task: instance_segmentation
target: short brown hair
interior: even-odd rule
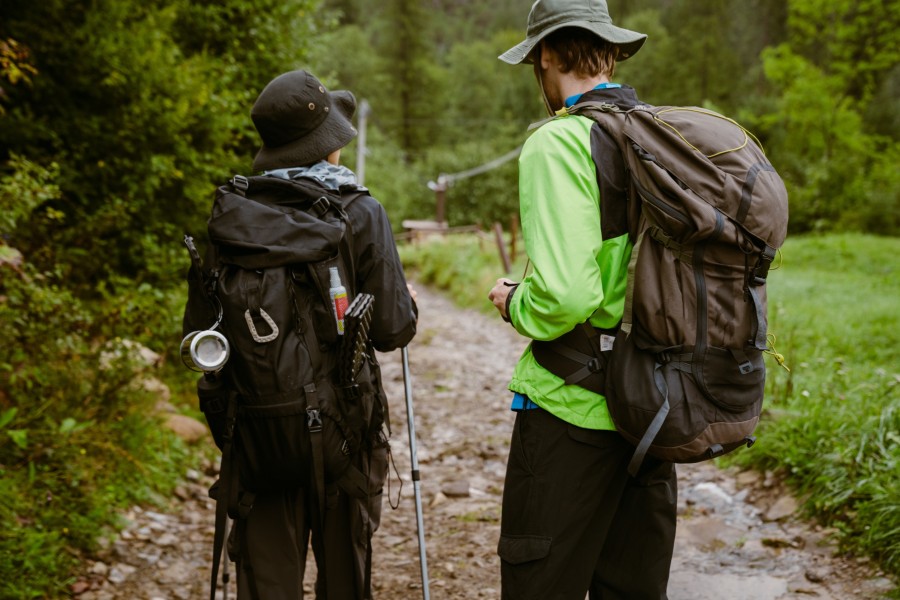
[[[594,77],[603,74],[612,79],[615,69],[615,65],[619,50],[617,45],[611,43],[584,29],[576,27],[565,27],[549,34],[543,41],[556,53],[560,60],[560,69],[564,74],[572,71],[580,77]]]

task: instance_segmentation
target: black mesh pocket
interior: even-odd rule
[[[236,447],[242,484],[248,489],[254,491],[286,490],[305,486],[309,480],[311,469],[311,451],[305,400],[262,406],[243,406],[238,410],[236,441]]]

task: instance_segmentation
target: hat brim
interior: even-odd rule
[[[530,55],[539,42],[548,35],[559,29],[566,27],[577,27],[588,30],[606,41],[616,45],[620,48],[618,61],[626,60],[638,52],[646,40],[647,35],[615,26],[609,23],[602,23],[587,21],[569,21],[547,28],[536,35],[528,38],[502,54],[498,58],[506,63],[514,65],[522,63],[531,64],[533,61]]]
[[[265,171],[310,165],[326,158],[335,151],[344,147],[356,137],[358,131],[352,124],[352,117],[356,108],[356,100],[351,92],[344,90],[329,92],[334,110],[329,111],[328,115],[319,126],[303,138],[278,147],[262,146],[255,157],[252,167],[254,171]]]

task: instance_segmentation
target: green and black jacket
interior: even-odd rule
[[[591,119],[581,116],[565,116],[550,121],[536,130],[526,142],[519,159],[520,214],[527,254],[533,269],[516,289],[509,306],[509,319],[519,333],[534,340],[554,340],[587,320],[597,328],[611,329],[617,326],[623,314],[627,272],[632,246],[628,234],[624,168],[620,154],[610,137]],[[532,401],[561,419],[581,428],[615,430],[603,396],[574,385],[570,385],[538,364],[529,346],[518,362],[509,386],[511,390],[528,396]],[[579,101],[606,102],[628,107],[638,103],[634,89],[624,87],[588,91]]]

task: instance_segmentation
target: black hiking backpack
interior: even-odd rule
[[[368,492],[367,478],[352,464],[352,457],[366,444],[387,444],[382,428],[387,418],[387,405],[381,389],[377,363],[367,335],[373,299],[368,293],[355,296],[356,275],[353,262],[352,235],[345,210],[361,193],[340,196],[310,182],[263,176],[245,178],[239,175],[217,190],[208,227],[210,245],[204,265],[189,236],[185,238],[192,256],[185,324],[186,332],[212,323],[227,361],[221,368],[206,368],[198,383],[198,400],[223,459],[219,479],[210,491],[217,504],[211,595],[213,599],[225,531],[225,516],[246,518],[256,493],[313,486],[316,492],[322,517],[325,483],[335,483],[352,496],[364,498]]]
[[[622,106],[584,102],[568,109],[568,114],[580,114],[595,120],[616,144],[626,171],[629,232],[634,245],[630,262],[623,320],[617,331],[600,331],[584,325],[577,327],[566,347],[556,343],[535,353],[539,361],[551,357],[570,366],[563,372],[544,366],[571,382],[605,395],[610,414],[620,434],[637,447],[629,468],[634,475],[647,455],[674,462],[699,462],[752,444],[763,401],[766,373],[763,353],[772,352],[767,339],[766,276],[787,232],[788,206],[786,187],[752,135],[732,120],[709,110],[691,107]]]

